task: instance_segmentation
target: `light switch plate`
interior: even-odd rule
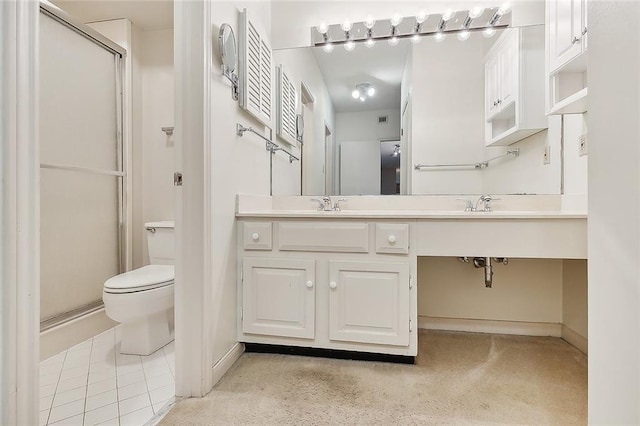
[[[546,164],[550,164],[550,147],[548,144],[545,148],[543,160],[543,164],[548,165]]]
[[[582,156],[587,155],[587,133],[580,135],[579,142],[579,156]]]

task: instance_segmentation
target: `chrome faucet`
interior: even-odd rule
[[[491,202],[491,201],[496,200],[500,200],[497,198],[495,198],[490,195],[486,194],[481,196],[480,197],[476,203],[475,208],[475,209],[471,211],[479,211],[490,212],[492,211]],[[481,201],[484,205],[482,210],[478,210],[478,205]]]
[[[318,207],[317,210],[320,211],[331,211],[332,209],[332,205],[331,200],[329,196],[324,196],[320,199],[311,199],[311,201],[314,201],[318,203]]]
[[[334,203],[333,207],[333,211],[341,211],[340,204],[342,202],[344,202],[349,201],[345,198],[340,198]]]

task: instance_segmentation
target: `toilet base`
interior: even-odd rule
[[[138,321],[122,324],[122,335],[120,353],[146,356],[151,354],[174,340],[173,332],[170,328],[168,317],[168,312],[164,311],[144,318]]]

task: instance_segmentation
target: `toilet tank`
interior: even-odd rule
[[[174,265],[174,221],[159,221],[157,222],[153,222],[145,223],[145,227],[147,236],[149,259],[150,257],[150,264],[159,264]]]

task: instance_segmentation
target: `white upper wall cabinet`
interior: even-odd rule
[[[249,19],[246,8],[240,13],[239,50],[239,88],[240,106],[256,118],[267,127],[272,128],[272,101],[273,97],[272,84],[272,52],[269,42],[261,29]]]
[[[297,139],[297,131],[296,126],[298,93],[289,75],[285,72],[284,68],[281,64],[277,69],[277,118],[276,135],[280,138],[291,145],[296,145]]]
[[[547,54],[546,63],[546,114],[581,113],[587,111],[587,15],[586,0],[546,0],[546,50]]]
[[[528,27],[507,29],[485,57],[485,146],[509,145],[547,128],[548,122],[545,116],[543,91],[544,87],[544,30],[540,27]]]

